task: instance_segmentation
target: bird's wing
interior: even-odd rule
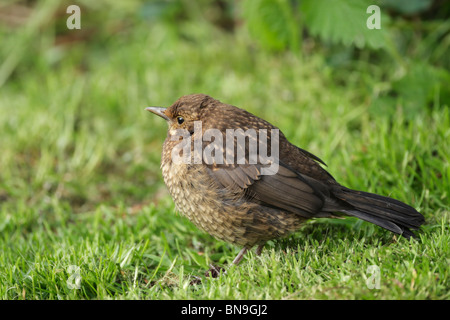
[[[224,165],[211,165],[207,167],[209,173],[219,185],[232,191],[241,192],[248,202],[249,201],[295,213],[307,218],[313,217],[320,213],[325,201],[326,189],[322,183],[314,179],[297,172],[285,164],[280,161],[277,173],[261,175],[261,169],[265,166],[258,164]]]
[[[309,218],[316,216],[321,212],[329,192],[326,186],[327,180],[332,178],[320,165],[321,160],[315,156],[290,144],[280,131],[279,136],[273,135],[276,140],[272,141],[272,131],[274,127],[267,123],[264,128],[268,129],[267,134],[263,137],[259,128],[258,135],[248,135],[248,143],[239,143],[236,136],[233,143],[225,146],[219,140],[216,151],[223,156],[220,164],[213,161],[207,166],[209,173],[218,184],[234,193],[243,197],[248,201],[290,212]],[[258,161],[250,161],[250,147],[256,140],[258,147]],[[279,164],[276,172],[267,173],[269,165],[264,161],[268,159]],[[241,158],[242,164],[234,160],[234,155],[239,155],[240,151],[243,156]],[[204,141],[204,151],[209,147],[208,143]],[[272,148],[278,148],[279,152],[272,153]],[[231,155],[233,160],[228,161],[227,155]],[[271,154],[271,158],[262,155]],[[244,131],[250,127],[244,127]]]

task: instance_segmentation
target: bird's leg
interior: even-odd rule
[[[221,271],[226,274],[226,269],[223,268],[218,266],[215,266],[211,264],[210,267],[210,268],[205,274],[206,277],[210,277],[214,278],[218,277]],[[247,251],[248,251],[248,247],[244,247],[235,258],[232,263],[235,265],[238,265]]]
[[[256,255],[260,256],[265,244],[262,244],[258,246],[256,250]]]
[[[226,273],[226,269],[222,267],[213,265],[214,264],[210,264],[210,268],[205,274],[206,277],[210,277],[215,278],[219,277],[221,270],[225,275]]]
[[[248,251],[248,248],[247,247],[243,247],[243,248],[235,258],[232,263],[236,265],[238,265],[247,251]]]
[[[236,265],[238,265],[242,259],[245,254],[249,249],[248,247],[243,247],[243,248],[235,258],[232,263]],[[256,250],[256,253],[258,256],[262,254],[261,253],[263,249],[265,244],[262,244],[258,246]]]

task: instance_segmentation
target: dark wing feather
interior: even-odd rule
[[[229,189],[242,193],[246,200],[267,206],[276,208],[290,212],[309,218],[316,216],[320,212],[324,205],[323,187],[321,183],[303,176],[281,162],[277,173],[270,175],[261,175],[261,170],[262,166],[258,164],[254,165],[249,164],[235,165],[209,166],[208,170],[211,176],[223,187]]]
[[[260,129],[266,129],[266,139],[257,139],[258,150],[264,150],[278,161],[279,167],[277,172],[270,175],[262,173],[262,169],[268,167],[264,165],[266,159],[256,164],[250,164],[249,146],[251,141],[255,143],[253,135],[248,136],[248,143],[240,144],[235,136],[233,145],[219,146],[218,151],[223,153],[224,164],[212,164],[207,166],[209,173],[219,186],[223,187],[237,195],[241,195],[247,201],[297,214],[308,218],[316,216],[321,212],[324,206],[326,197],[329,193],[325,183],[332,178],[319,164],[323,161],[306,151],[291,145],[280,130],[278,144],[273,145],[279,149],[280,154],[272,155],[272,130],[277,128],[269,123],[250,114],[243,110],[226,105],[236,113],[242,113],[246,121],[242,123],[238,121],[221,124],[225,128],[246,130],[255,129],[260,138]],[[227,155],[238,155],[240,151],[244,154],[245,164],[240,164],[233,162],[227,163]],[[210,115],[212,119],[222,119],[218,115],[214,117]],[[218,123],[213,123],[210,128],[216,128]],[[263,154],[259,153],[258,157],[260,161]],[[223,113],[223,108],[217,111]]]

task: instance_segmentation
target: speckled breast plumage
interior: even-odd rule
[[[270,208],[263,209],[255,203],[250,203],[243,198],[243,194],[233,194],[225,189],[221,189],[209,175],[206,168],[203,164],[194,164],[174,163],[171,158],[172,142],[168,138],[164,144],[161,164],[162,174],[166,185],[175,203],[177,210],[185,216],[199,228],[216,238],[237,245],[250,247],[264,243],[269,240],[285,236],[299,227],[303,219],[293,214]]]

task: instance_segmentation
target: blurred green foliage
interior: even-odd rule
[[[371,93],[373,98],[371,112],[375,115],[387,114],[391,116],[398,106],[404,107],[408,115],[414,116],[420,108],[446,104],[450,101],[449,71],[450,20],[446,19],[450,13],[450,2],[441,0],[417,0],[407,1],[385,0],[247,0],[240,1],[226,0],[208,0],[188,1],[184,0],[124,1],[114,2],[81,0],[76,3],[81,7],[83,26],[81,32],[75,33],[67,29],[65,23],[67,15],[64,11],[70,1],[10,1],[0,6],[3,18],[2,39],[0,73],[0,86],[13,76],[48,63],[55,65],[63,62],[64,52],[59,45],[74,44],[100,48],[110,41],[131,33],[136,24],[148,23],[150,32],[151,24],[164,23],[173,37],[194,41],[189,31],[197,21],[223,32],[238,35],[248,33],[247,46],[251,49],[272,52],[289,51],[296,55],[323,54],[335,73],[338,83],[342,76],[360,68],[358,62],[362,56],[367,63],[388,65],[389,74],[384,75],[385,82]],[[381,7],[381,29],[367,29],[366,22],[371,15],[365,11],[372,3]],[[28,9],[23,18],[26,24],[21,28],[8,13]],[[55,34],[55,44],[42,43],[41,31],[52,29]],[[28,50],[41,51],[42,46],[46,46],[44,61],[25,54]],[[82,69],[84,60],[80,49],[79,64]],[[8,37],[4,34],[12,31],[18,34],[14,37]],[[376,86],[366,77],[366,86]],[[72,54],[71,59],[77,56]]]

